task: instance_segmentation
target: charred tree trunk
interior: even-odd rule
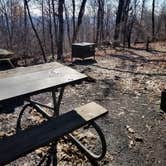
[[[24,30],[23,43],[24,50],[23,53],[23,57],[25,65],[26,66],[27,65],[26,56],[28,51],[27,48],[27,15],[26,6],[24,2]]]
[[[6,23],[8,35],[8,40],[9,46],[8,44],[9,49],[12,49],[12,35],[10,30],[9,19],[8,15],[7,14],[5,10],[4,16],[5,14]]]
[[[141,15],[140,20],[140,24],[142,24],[143,17],[144,13],[145,4],[145,0],[143,0],[142,3]]]
[[[45,63],[46,62],[47,62],[46,56],[43,48],[42,43],[36,29],[33,23],[33,22],[30,12],[29,6],[27,0],[24,0],[24,2],[26,6],[28,14],[31,24],[33,30],[35,34],[37,39],[42,52],[43,58]]]
[[[147,0],[143,0],[142,2],[141,15],[139,23],[141,27],[142,26],[143,16],[144,16],[145,2]],[[138,41],[140,37],[140,30],[137,30],[136,38],[135,39],[134,44],[135,46]]]
[[[58,30],[57,25],[56,18],[58,15],[55,11],[55,7],[54,0],[51,1],[52,3],[53,19],[54,29],[54,35],[56,47],[58,46]]]
[[[41,6],[42,8],[42,30],[43,44],[44,46],[42,47],[46,48],[46,44],[45,35],[45,25],[44,12],[44,0],[42,0],[41,4],[42,2]]]
[[[73,12],[72,11],[73,15],[72,17],[73,27],[73,35],[76,29],[74,28],[76,28],[75,21],[75,0],[72,0]]]
[[[121,22],[123,23],[122,26],[122,34],[121,32],[123,41],[123,47],[125,48],[126,39],[128,31],[127,33],[128,26],[127,28],[128,22],[128,17],[130,2],[132,0],[125,0],[124,5],[122,10],[123,10]]]
[[[64,6],[65,10],[65,14],[67,27],[67,34],[70,47],[71,47],[72,44],[71,43],[70,28],[69,15],[68,11],[65,5]]]
[[[97,23],[96,38],[96,43],[98,43],[102,41],[103,39],[104,28],[103,25],[104,27],[103,21],[104,23],[104,0],[98,0],[98,6],[97,19]]]
[[[114,46],[115,46],[119,37],[120,29],[121,20],[123,11],[124,1],[125,0],[119,0],[118,9],[116,16],[115,33],[114,31]]]
[[[52,22],[51,11],[51,7],[50,0],[48,1],[49,13],[49,27],[50,41],[50,45],[52,58],[54,61],[54,44],[53,39],[52,26]]]
[[[87,0],[83,0],[81,6],[78,17],[77,25],[74,33],[73,36],[72,42],[75,42],[76,39],[80,28],[80,26],[82,22],[83,14],[84,16],[85,7]]]
[[[58,41],[57,56],[57,60],[63,60],[63,46],[64,32],[64,27],[63,12],[64,0],[59,0],[58,3],[58,14],[59,26],[58,31],[59,29],[58,34]]]
[[[146,51],[149,51],[149,45],[150,41],[148,36],[146,42]]]
[[[152,40],[156,39],[155,38],[155,17],[154,13],[155,9],[155,0],[153,0],[152,3]]]

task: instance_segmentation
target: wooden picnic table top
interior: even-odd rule
[[[13,55],[14,53],[10,51],[4,49],[0,49],[0,55]]]
[[[8,58],[13,58],[14,54],[13,52],[3,49],[0,48],[0,59],[8,59],[6,58],[10,59]]]
[[[9,70],[3,71],[0,72],[0,101],[5,100],[12,98],[30,94],[44,90],[46,90],[52,88],[60,87],[69,84],[73,83],[79,80],[85,79],[86,75],[82,74],[71,68],[56,62],[51,62],[53,63],[49,63],[33,66],[27,67],[23,67]]]

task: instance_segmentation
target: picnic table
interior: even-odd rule
[[[80,150],[84,152],[86,156],[95,159],[99,159],[103,158],[106,152],[106,145],[104,136],[99,127],[94,121],[97,118],[107,113],[105,109],[99,105],[93,102],[70,111],[61,115],[60,110],[60,106],[66,85],[76,84],[76,83],[86,79],[88,77],[85,75],[80,73],[73,69],[56,62],[21,68],[17,68],[0,72],[0,113],[6,109],[10,109],[14,112],[14,108],[18,106],[23,105],[23,107],[18,117],[16,126],[16,134],[12,136],[0,140],[0,165],[6,164],[42,146],[51,144],[48,157],[53,156],[53,165],[57,165],[56,152],[56,147],[58,139],[62,137],[67,134],[72,141]],[[68,133],[87,124],[90,123],[96,130],[101,139],[103,147],[103,151],[100,155],[96,155],[92,153],[71,134]],[[48,120],[40,125],[36,126],[29,129],[22,130],[21,126],[21,122],[23,114],[26,110],[27,107],[32,107],[44,117]],[[39,94],[46,92],[51,92],[53,106],[51,107],[37,101],[32,100],[31,96]],[[46,108],[52,110],[53,116],[47,113],[43,108]]]
[[[5,49],[0,49],[0,70],[4,70],[14,68],[13,62],[14,60],[14,53]]]

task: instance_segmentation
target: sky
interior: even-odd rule
[[[31,6],[31,13],[36,16],[41,16],[41,11],[38,6],[31,4],[30,8]],[[164,1],[166,1],[166,0],[160,0],[156,0],[156,9],[155,9],[157,13],[159,11],[162,6],[160,5],[162,5]],[[146,5],[150,10],[152,5],[152,0],[147,0]],[[88,0],[90,1],[92,0]]]

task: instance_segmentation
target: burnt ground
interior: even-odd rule
[[[89,76],[92,79],[90,79],[74,86],[68,86],[65,91],[64,97],[62,101],[61,110],[66,111],[70,110],[73,108],[91,101],[95,101],[108,109],[109,113],[104,117],[100,118],[97,122],[101,127],[105,135],[108,149],[106,157],[98,165],[123,166],[166,166],[166,113],[160,110],[160,98],[161,92],[166,86],[166,43],[161,43],[158,45],[152,45],[153,51],[147,52],[139,48],[122,50],[120,48],[116,50],[108,49],[97,51],[96,61],[88,59],[84,61],[77,60],[72,64],[66,63],[71,67]],[[59,153],[59,165],[91,165],[87,159],[82,154],[78,153],[77,148],[68,143],[61,141],[58,149]],[[0,114],[0,125],[1,131],[0,136],[9,135],[14,132],[16,120],[19,110],[12,114]],[[40,149],[24,157],[19,159],[8,165],[36,165],[37,161],[44,155],[45,149]],[[40,116],[33,112],[33,109],[30,114],[26,112],[24,124],[25,125],[42,121]],[[38,97],[38,98],[48,104],[49,95],[45,94]],[[89,136],[88,139],[94,139]]]

